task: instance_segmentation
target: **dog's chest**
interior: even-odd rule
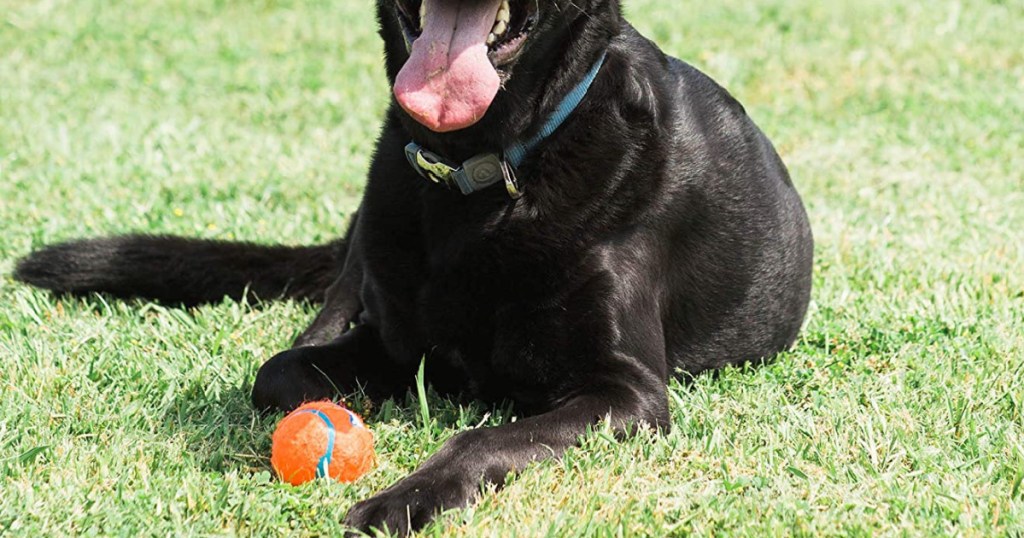
[[[537,354],[529,333],[530,313],[536,303],[543,302],[544,290],[553,278],[554,266],[538,264],[539,260],[514,247],[526,238],[508,235],[499,238],[474,234],[461,235],[455,228],[445,236],[435,236],[427,246],[428,269],[416,299],[417,320],[424,342],[432,382],[443,389],[446,385],[486,400],[512,399],[521,403],[530,403],[534,393],[544,394],[542,373],[548,368]],[[505,234],[514,234],[515,230],[505,230]]]
[[[435,383],[443,385],[450,380],[479,396],[493,375],[491,359],[495,329],[495,311],[502,299],[500,269],[492,253],[480,246],[468,248],[464,245],[437,245],[438,251],[428,252],[429,268],[416,297],[416,310],[417,324],[433,372],[444,372],[443,376],[433,376]]]
[[[522,404],[551,393],[549,382],[560,377],[551,338],[539,337],[552,324],[538,322],[535,315],[539,304],[550,312],[560,312],[557,296],[564,287],[568,268],[579,255],[552,244],[552,226],[508,207],[507,199],[488,204],[479,198],[451,199],[430,195],[418,205],[407,205],[405,212],[379,211],[377,205],[366,208],[363,236],[367,276],[387,301],[372,300],[367,305],[389,339],[402,342],[395,350],[420,350],[426,358],[428,375],[436,388],[461,392],[487,400],[511,399]]]

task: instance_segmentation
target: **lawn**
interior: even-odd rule
[[[669,434],[616,442],[604,431],[593,432],[561,460],[533,466],[499,494],[485,493],[475,508],[447,513],[424,534],[465,536],[864,535],[1022,536],[1024,529],[1024,51],[1024,0],[726,0],[715,2],[628,0],[627,13],[642,32],[727,86],[776,144],[807,204],[816,236],[815,291],[805,330],[793,350],[762,369],[731,370],[671,388],[673,427]],[[373,142],[388,96],[369,0],[0,0],[0,535],[337,535],[348,506],[399,479],[460,429],[513,419],[514,410],[461,406],[429,395],[430,417],[422,417],[416,394],[399,402],[350,401],[376,432],[380,466],[356,485],[322,483],[296,488],[276,482],[269,467],[269,435],[277,417],[263,419],[249,408],[248,394],[257,366],[295,337],[315,312],[312,305],[288,302],[257,306],[229,302],[187,311],[99,296],[65,300],[15,283],[9,277],[15,258],[51,241],[132,230],[289,243],[321,242],[342,232],[359,199]]]

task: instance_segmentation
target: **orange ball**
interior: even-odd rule
[[[300,485],[316,478],[327,477],[346,483],[355,481],[373,466],[375,459],[372,434],[357,414],[330,401],[307,403],[293,411],[280,421],[272,437],[271,464],[279,478],[294,485]]]

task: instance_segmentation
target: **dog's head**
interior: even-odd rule
[[[538,116],[551,99],[559,99],[586,72],[620,27],[619,0],[378,0],[378,15],[387,58],[388,73],[403,124],[420,142],[456,153],[475,150],[481,146],[502,146],[538,121]]]

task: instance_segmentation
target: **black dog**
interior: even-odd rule
[[[263,298],[284,296],[326,301],[320,314],[292,348],[263,365],[252,388],[255,406],[284,410],[363,385],[376,398],[405,392],[425,355],[428,379],[437,389],[490,401],[512,400],[525,420],[457,435],[412,475],[351,509],[346,521],[356,529],[387,528],[400,533],[423,526],[442,509],[468,505],[484,483],[501,484],[508,474],[572,446],[589,426],[606,419],[624,436],[641,423],[664,430],[670,427],[665,380],[678,371],[690,373],[769,358],[795,341],[810,295],[812,238],[802,203],[773,147],[729,94],[691,66],[666,56],[622,19],[618,0],[425,0],[377,0],[378,17],[395,97],[380,135],[360,209],[344,240],[323,247],[287,248],[139,236],[80,241],[46,248],[19,263],[16,278],[48,289],[76,293],[98,291],[194,305],[248,292]]]

